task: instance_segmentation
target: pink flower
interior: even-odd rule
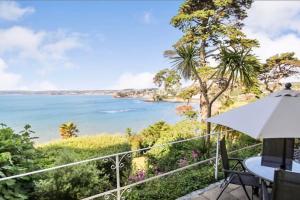
[[[200,152],[196,150],[193,150],[192,153],[192,157],[193,159],[197,159],[200,155]]]
[[[181,159],[180,159],[178,164],[180,168],[181,167],[184,167],[188,165],[188,160],[185,158]]]

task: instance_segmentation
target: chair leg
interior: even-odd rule
[[[223,187],[216,200],[217,200],[221,197],[222,193],[223,193],[230,183],[232,179],[232,175],[227,182],[226,180],[225,179],[224,184],[225,182],[226,181],[226,183]]]
[[[222,194],[228,186],[229,184],[229,182],[227,182],[218,196],[216,200],[218,200],[221,196]]]
[[[247,193],[246,188],[244,184],[242,184],[243,189],[248,199],[251,200],[251,198],[249,196],[248,191]]]
[[[238,176],[239,180],[244,191],[248,199],[249,200],[251,200],[251,198],[250,198],[245,186],[240,176]]]

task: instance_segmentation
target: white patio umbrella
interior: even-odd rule
[[[244,133],[256,139],[263,138],[300,138],[300,93],[290,89],[292,84],[287,83],[285,89],[272,94],[253,103],[248,104],[213,117],[207,119],[208,122],[214,123],[228,127]],[[283,148],[282,163],[281,168],[285,169],[286,165],[286,139],[284,139]]]
[[[266,97],[258,100],[255,102],[240,107],[221,114],[207,119],[207,121],[213,123],[222,125],[237,130],[257,139],[260,138],[300,138],[300,93],[294,90],[290,90],[291,84],[287,84],[285,89],[275,93],[273,93]]]

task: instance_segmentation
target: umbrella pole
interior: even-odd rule
[[[282,163],[280,167],[280,169],[281,169],[285,170],[286,168],[286,138],[284,138],[283,141],[283,150]]]

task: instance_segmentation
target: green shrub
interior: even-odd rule
[[[172,175],[162,178],[157,179],[135,187],[133,189],[129,194],[128,192],[126,199],[131,200],[148,200],[152,199],[159,200],[173,200],[185,195],[196,190],[200,189],[205,187],[211,183],[215,182],[213,169],[212,165],[201,165],[191,169],[176,173]]]
[[[202,160],[206,158],[208,149],[206,148],[204,139],[199,139],[197,140],[193,140],[181,143],[170,145],[160,148],[153,149],[146,154],[148,157],[149,168],[153,173],[157,173],[164,172],[179,168],[196,162]]]
[[[168,171],[175,168],[181,167],[185,164],[191,163],[199,160],[204,158],[207,152],[207,148],[206,147],[203,139],[198,139],[176,144],[153,148],[145,154],[148,157],[148,161],[150,173],[155,173]],[[171,126],[166,130],[160,132],[160,138],[158,138],[155,144],[158,145],[172,142],[189,138],[195,137],[195,131],[198,126],[196,121],[186,120],[177,123]]]
[[[156,123],[152,125],[151,125],[143,130],[142,130],[140,134],[141,134],[142,138],[142,146],[145,147],[153,146],[156,142],[161,136],[162,132],[166,131],[170,129],[170,125],[163,121],[160,121]]]
[[[61,157],[61,152],[68,152],[74,157],[73,161],[77,160],[81,160],[113,154],[128,151],[130,151],[130,146],[126,137],[121,135],[96,135],[94,136],[83,136],[75,138],[71,138],[66,140],[61,140],[53,142],[43,145],[39,146],[40,151],[44,154],[43,159],[40,159],[40,166],[44,168],[56,166],[58,162],[57,158]],[[106,175],[109,181],[111,186],[116,186],[116,175],[115,170],[112,170],[111,167],[115,163],[111,160],[106,161],[102,160],[97,161],[93,162],[97,170],[102,173]],[[121,180],[121,184],[124,184],[128,179],[131,168],[131,158],[126,156],[125,156],[122,162],[124,166],[120,172]],[[113,156],[112,159],[116,159]]]
[[[71,149],[76,153],[80,155],[80,159],[87,159],[87,158],[103,156],[126,151],[130,151],[130,145],[126,136],[122,135],[112,135],[98,134],[100,135],[88,136],[82,136],[74,138],[70,138],[66,140],[61,140],[55,141],[45,144],[39,146],[39,149],[43,152],[47,154],[47,156],[54,157],[60,154],[60,151],[66,149]]]
[[[25,125],[25,130],[18,134],[17,134],[11,129],[2,124],[2,128],[0,128],[0,177],[5,177],[23,173],[31,171],[35,169],[35,164],[34,160],[38,155],[37,151],[34,148],[33,143],[30,137],[31,130],[29,125]],[[19,200],[24,199],[28,199],[30,194],[33,190],[34,186],[32,177],[21,177],[23,178],[12,179],[5,181],[0,182],[0,199],[14,199]]]
[[[113,187],[109,181],[109,176],[105,175],[105,171],[100,169],[95,162],[91,162],[93,163],[82,164],[70,167],[63,168],[46,173],[40,176],[36,182],[36,186],[35,199],[44,200],[53,200],[51,199],[60,200],[75,200],[80,199],[106,191]],[[56,158],[55,165],[59,165],[69,163],[80,160],[79,155],[69,150],[63,150]]]

